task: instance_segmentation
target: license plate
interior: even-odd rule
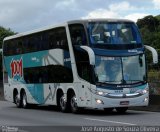
[[[122,101],[121,100],[120,105],[129,105],[129,101]]]

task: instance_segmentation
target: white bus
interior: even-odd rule
[[[130,106],[147,106],[148,104],[149,89],[147,81],[146,68],[145,47],[142,42],[140,34],[136,25],[134,22],[128,20],[118,19],[97,19],[93,20],[81,20],[69,21],[63,24],[23,33],[8,37],[4,39],[3,48],[3,65],[4,95],[6,100],[14,102],[19,108],[27,108],[30,104],[47,105],[57,105],[62,112],[70,111],[76,113],[82,108],[100,109],[108,111],[112,111],[114,108],[118,112],[125,112]],[[145,46],[153,52],[153,61],[157,63],[157,52],[151,47]]]

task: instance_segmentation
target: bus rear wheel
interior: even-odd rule
[[[24,108],[28,108],[29,104],[27,102],[27,96],[25,92],[26,91],[24,91],[21,96],[22,96],[22,107]]]
[[[20,108],[22,107],[22,102],[19,94],[17,92],[15,96],[14,94],[14,100],[17,107]]]
[[[117,107],[116,110],[118,113],[122,114],[126,113],[126,112],[128,109],[128,107]]]

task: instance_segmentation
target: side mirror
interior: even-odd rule
[[[95,65],[95,56],[94,52],[90,47],[86,46],[79,46],[83,49],[88,53],[89,57],[90,65]]]
[[[156,50],[152,47],[147,45],[144,45],[146,49],[149,49],[147,50],[151,51],[153,60],[153,63],[156,64],[158,63],[158,54]]]

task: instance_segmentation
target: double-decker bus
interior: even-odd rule
[[[62,112],[70,111],[74,113],[78,112],[82,108],[100,109],[108,111],[112,111],[114,108],[118,112],[125,112],[130,106],[147,106],[149,101],[149,89],[147,81],[145,47],[142,42],[141,36],[135,23],[129,20],[117,19],[98,19],[92,20],[81,20],[69,21],[63,24],[48,27],[41,29],[23,33],[8,37],[4,39],[3,48],[3,65],[4,95],[6,100],[14,102],[18,107],[27,108],[30,104],[45,105],[57,105]],[[157,53],[152,47],[146,46],[146,48],[152,51],[154,63],[156,63],[157,59]]]

